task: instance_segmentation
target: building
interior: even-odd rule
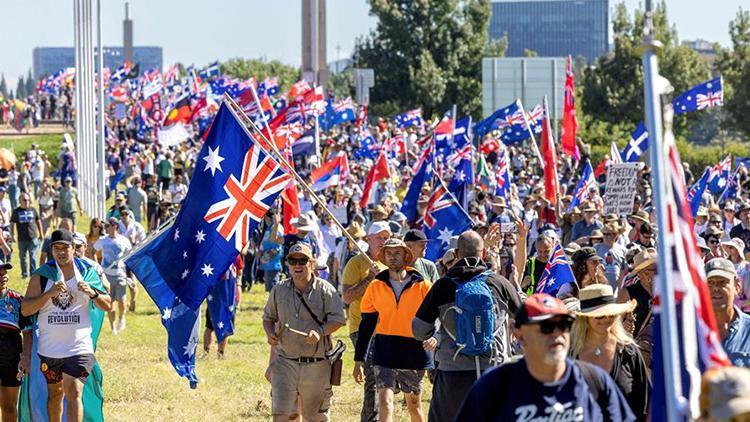
[[[523,57],[526,49],[536,52],[538,56],[551,57],[564,57],[570,54],[574,57],[584,56],[590,64],[608,50],[609,34],[609,19],[608,0],[495,0],[492,4],[489,32],[490,40],[496,40],[506,35],[508,40],[507,57]]]
[[[348,69],[352,66],[353,62],[352,58],[342,58],[328,63],[328,70],[331,75],[340,73]]]
[[[75,52],[73,47],[36,47],[33,51],[33,74],[36,81],[42,76],[52,74],[62,68],[71,67],[75,67]],[[140,70],[143,71],[154,68],[162,70],[163,62],[163,54],[162,47],[147,46],[133,47],[134,58],[134,62],[140,64]],[[105,47],[103,56],[105,68],[115,69],[122,65],[124,61],[124,52],[122,47]],[[96,47],[94,55],[98,54]]]
[[[551,57],[507,58],[483,58],[482,63],[482,115],[486,118],[498,109],[509,105],[519,98],[526,112],[531,112],[536,105],[542,103],[543,96],[547,96],[551,116],[556,120],[561,118],[563,110],[566,61],[564,57]]]
[[[703,39],[698,39],[694,40],[686,40],[681,43],[684,46],[686,46],[698,53],[702,60],[706,62],[710,66],[712,66],[718,56],[715,48],[715,44]]]

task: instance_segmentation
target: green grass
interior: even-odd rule
[[[63,135],[59,134],[39,134],[37,135],[13,135],[0,137],[0,147],[13,150],[19,159],[31,148],[31,144],[37,144],[39,148],[45,151],[53,167],[57,168],[57,154],[63,141]]]
[[[210,355],[197,360],[197,372],[201,383],[195,391],[190,389],[186,380],[177,377],[166,355],[166,333],[160,322],[158,310],[143,290],[139,289],[137,312],[127,315],[127,329],[115,337],[105,322],[98,346],[97,357],[104,373],[105,415],[106,421],[157,421],[165,419],[180,421],[269,421],[271,408],[270,385],[264,378],[269,349],[261,325],[262,309],[268,296],[261,285],[255,285],[250,293],[243,293],[241,307],[236,320],[235,335],[230,338],[224,361],[216,359],[215,344]],[[348,339],[348,329],[344,327],[335,334],[348,345],[344,362],[343,385],[334,388],[331,417],[333,421],[358,421],[363,388],[354,382],[351,376],[352,371],[353,349]],[[10,272],[10,287],[24,292],[27,284],[21,280],[17,254],[13,256],[14,267]],[[408,420],[408,414],[403,404],[403,395],[396,397],[396,420]],[[431,385],[424,379],[423,410],[427,413]]]

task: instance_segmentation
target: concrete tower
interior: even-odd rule
[[[301,0],[302,4],[302,72],[303,78],[312,84],[313,83],[323,87],[325,92],[327,88],[328,72],[326,57],[326,0]]]
[[[133,36],[133,23],[129,15],[129,3],[125,2],[125,18],[123,22],[123,48],[124,60],[131,62],[129,63],[134,63]]]

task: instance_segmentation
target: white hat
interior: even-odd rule
[[[392,235],[390,224],[386,221],[376,221],[378,222],[373,222],[370,226],[368,230],[368,236],[377,234],[385,231]]]

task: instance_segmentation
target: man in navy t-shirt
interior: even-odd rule
[[[534,294],[527,299],[516,314],[514,334],[523,347],[524,357],[518,361],[501,366],[486,373],[475,383],[463,404],[455,421],[526,421],[549,420],[582,421],[634,421],[635,417],[614,381],[602,370],[596,366],[567,359],[570,340],[570,330],[574,317],[560,300],[545,294]]]

